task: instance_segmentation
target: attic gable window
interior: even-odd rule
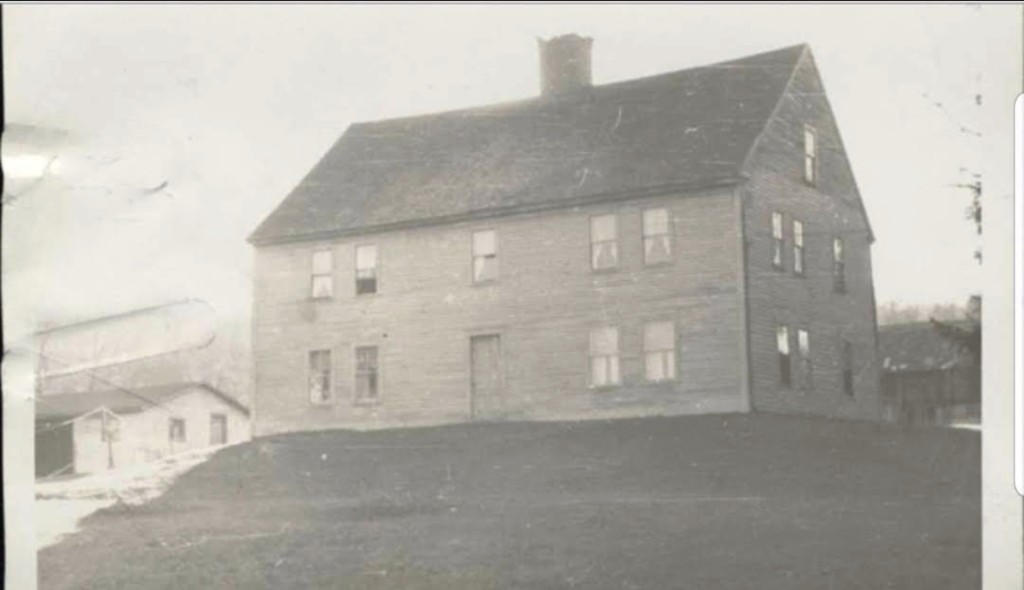
[[[313,252],[312,257],[311,297],[316,299],[329,298],[333,296],[333,258],[331,249],[322,249]]]
[[[308,373],[309,379],[308,390],[310,402],[316,404],[326,403],[330,401],[332,396],[331,350],[316,350],[310,352],[308,358],[309,364]]]
[[[772,267],[777,270],[784,270],[783,259],[784,242],[783,229],[783,214],[778,212],[772,212]]]
[[[492,230],[475,231],[472,236],[473,278],[473,283],[481,283],[493,281],[498,278],[498,257],[496,232]]]
[[[651,265],[671,261],[671,238],[669,212],[666,208],[644,210],[643,215],[643,235],[644,257],[645,264]]]
[[[804,251],[803,228],[803,223],[794,219],[793,224],[793,253],[794,257],[793,264],[793,270],[796,275],[804,275]]]
[[[373,294],[377,292],[377,288],[378,266],[379,262],[378,255],[378,250],[376,245],[365,245],[356,247],[356,295]]]
[[[817,149],[816,132],[814,128],[805,124],[804,131],[804,180],[810,184],[815,184],[817,180]]]
[[[779,325],[776,330],[777,334],[777,344],[780,384],[786,387],[791,386],[791,371],[790,348],[789,334],[788,327],[783,325]]]
[[[847,289],[845,273],[845,262],[844,243],[842,238],[836,237],[833,241],[833,265],[834,291],[837,293],[845,293]]]
[[[598,270],[615,268],[618,264],[617,231],[617,217],[613,214],[590,217],[590,223],[591,252],[592,270]]]

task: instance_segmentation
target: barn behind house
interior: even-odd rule
[[[866,419],[878,418],[880,386],[871,257],[872,231],[811,50],[805,44],[715,64],[605,85],[592,84],[591,39],[568,35],[540,41],[541,95],[518,102],[352,125],[250,237],[255,253],[253,329],[255,434],[340,427],[365,428],[500,419],[577,419],[664,414],[766,411]]]

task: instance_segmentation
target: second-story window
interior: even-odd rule
[[[475,231],[472,236],[473,274],[473,283],[480,283],[492,281],[498,279],[498,262],[497,239],[495,231],[491,230]]]
[[[599,327],[591,330],[589,346],[590,366],[590,382],[592,387],[604,387],[620,384],[618,331],[617,327]]]
[[[332,251],[328,249],[313,251],[312,258],[311,297],[316,299],[323,298],[329,298],[333,296],[333,262]]]
[[[837,237],[833,241],[833,267],[834,289],[835,293],[846,293],[845,259],[844,244],[843,239]]]
[[[790,349],[789,332],[787,326],[779,325],[777,328],[777,344],[780,384],[787,387],[791,386],[791,370]]]
[[[597,270],[615,268],[618,264],[617,231],[617,217],[613,214],[591,217],[591,229],[590,227],[592,269]]]
[[[773,268],[780,270],[784,268],[783,263],[784,238],[783,233],[783,215],[778,212],[772,212],[772,264]]]
[[[803,223],[794,219],[793,224],[793,253],[794,257],[793,264],[793,270],[796,275],[804,275],[804,252]]]
[[[645,264],[656,264],[666,262],[671,259],[671,238],[669,212],[666,208],[647,209],[643,213],[643,234],[644,258]]]
[[[815,129],[807,124],[804,129],[804,180],[810,184],[815,184],[817,180],[817,141]]]
[[[356,295],[373,294],[377,292],[378,284],[378,268],[379,262],[377,245],[365,245],[356,247]]]

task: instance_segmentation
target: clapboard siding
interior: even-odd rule
[[[256,252],[253,328],[256,434],[343,426],[364,428],[470,420],[469,339],[472,334],[500,333],[509,419],[555,419],[742,410],[746,408],[739,209],[732,189],[674,195],[325,241],[259,247]],[[642,334],[644,322],[668,319],[676,322],[679,379],[675,383],[652,385],[643,381]],[[620,331],[622,387],[596,391],[588,387],[588,337],[591,326],[616,325]],[[670,264],[645,268],[642,258],[642,209],[667,206],[672,214],[673,258]],[[604,213],[619,213],[619,269],[609,272],[590,271],[589,216]],[[354,346],[379,345],[382,388],[380,403],[370,407],[354,404]],[[497,230],[500,276],[494,284],[471,284],[471,234],[480,228]],[[322,406],[309,403],[307,389],[307,354],[314,349],[331,349],[334,368],[334,402]],[[376,243],[381,261],[377,295],[354,295],[355,246]],[[327,246],[334,252],[334,298],[314,301],[308,298],[312,251]]]
[[[853,175],[819,77],[810,55],[806,53],[773,119],[768,124],[751,158],[749,181],[743,186],[749,311],[752,397],[755,409],[775,412],[804,413],[854,418],[877,418],[879,411],[880,379],[878,363],[869,228],[859,201]],[[781,387],[775,333],[778,323],[789,326],[793,359],[794,387]],[[813,375],[809,391],[797,387],[796,329],[809,330]],[[803,180],[803,125],[811,124],[817,133],[819,159],[817,183],[812,187]],[[832,237],[845,239],[847,293],[839,294],[833,291]],[[772,231],[771,218],[773,210],[784,214],[784,272],[773,270],[771,263]],[[793,222],[794,218],[804,223],[806,276],[798,277],[793,274]],[[855,381],[855,396],[844,395],[841,364],[843,339],[852,343]]]

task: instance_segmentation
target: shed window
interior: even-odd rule
[[[472,236],[473,278],[474,283],[481,283],[496,280],[498,276],[498,257],[496,232],[492,230],[475,231]]]
[[[331,350],[317,350],[309,352],[309,398],[312,403],[324,403],[330,401],[332,396],[331,361]]]
[[[312,260],[311,297],[316,298],[329,298],[333,296],[333,268],[332,251],[328,249],[313,251]]]
[[[374,346],[364,346],[355,348],[356,374],[356,402],[370,403],[379,400],[379,361],[378,348]]]
[[[817,177],[817,149],[816,132],[812,126],[805,126],[804,131],[804,177],[805,181],[811,184],[816,183]]]
[[[671,257],[671,238],[669,212],[666,208],[646,209],[643,214],[643,233],[644,259],[646,264],[656,264],[669,261]]]
[[[377,245],[365,245],[356,247],[356,295],[373,294],[377,292],[378,269],[379,263]]]
[[[675,330],[674,323],[670,321],[645,324],[644,331],[645,376],[648,381],[663,381],[676,379]]]
[[[591,242],[592,268],[596,270],[614,268],[618,265],[617,230],[617,217],[613,214],[591,217]]]
[[[591,330],[589,347],[590,361],[591,385],[596,387],[616,385],[620,383],[618,329],[615,327],[600,327]]]
[[[837,237],[833,241],[833,267],[834,291],[838,293],[845,293],[847,289],[845,271],[845,259],[844,244],[842,238]]]
[[[779,325],[777,328],[777,345],[780,383],[787,387],[791,385],[791,370],[790,347],[788,327]]]
[[[772,212],[772,267],[780,270],[784,268],[783,263],[784,238],[783,231],[783,215],[778,212]]]
[[[794,219],[793,224],[793,256],[794,254],[793,269],[795,274],[800,275],[804,275],[804,254],[803,223]]]
[[[186,423],[184,418],[169,418],[169,441],[175,443],[182,442],[186,442]]]

